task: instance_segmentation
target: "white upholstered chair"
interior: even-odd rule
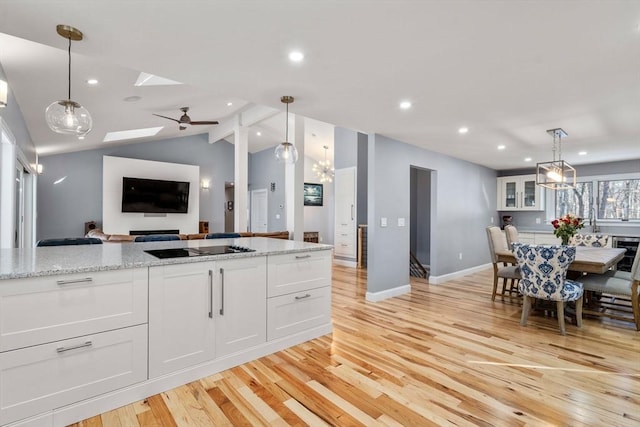
[[[621,297],[630,300],[633,317],[633,321],[637,330],[640,331],[640,250],[637,251],[632,265],[631,272],[617,271],[609,271],[604,274],[588,274],[580,279],[584,286],[585,291],[602,294],[601,299],[614,297]],[[597,310],[586,309],[584,313],[592,315],[609,317],[628,321],[632,319],[627,316],[623,316],[624,312],[629,310],[629,306],[621,301],[615,301],[608,303],[602,303],[602,307]]]
[[[503,278],[502,294],[504,295],[506,288],[506,284],[508,279],[512,280],[512,284],[516,280],[520,279],[520,273],[517,266],[509,265],[499,265],[496,252],[499,251],[505,252],[509,251],[506,247],[505,240],[499,227],[495,226],[491,226],[486,228],[491,258],[493,266],[494,276],[493,281],[492,300],[495,300],[497,292],[497,286],[499,278]]]
[[[512,250],[512,244],[515,243],[519,242],[518,236],[518,232],[516,227],[512,225],[508,225],[504,227],[508,250]]]

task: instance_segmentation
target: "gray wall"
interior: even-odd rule
[[[200,219],[209,221],[210,232],[224,232],[224,182],[234,180],[234,155],[233,146],[224,140],[210,145],[206,134],[148,142],[42,157],[40,161],[43,165],[45,171],[38,179],[38,204],[37,239],[80,236],[84,234],[84,221],[95,220],[101,228],[102,210],[102,159],[103,155],[167,162],[200,166],[200,178],[209,178],[211,183],[209,190],[194,188],[189,191],[198,191],[200,195]],[[56,184],[62,177],[64,180]]]
[[[367,224],[368,218],[367,200],[368,160],[368,137],[366,134],[358,133],[357,138],[357,190],[357,224],[362,225]]]
[[[379,292],[409,284],[410,212],[410,168],[414,166],[435,171],[432,182],[431,275],[439,276],[484,264],[489,262],[486,239],[485,228],[496,214],[496,174],[494,170],[400,142],[374,133],[369,136],[368,189],[368,292]],[[380,217],[387,217],[389,226],[385,228],[380,227]],[[397,218],[406,218],[407,226],[397,227]],[[459,252],[463,254],[462,261],[458,256]]]
[[[273,148],[269,148],[262,151],[249,155],[248,166],[248,178],[249,190],[267,189],[268,215],[268,231],[282,231],[287,230],[285,198],[285,165],[279,163],[275,160]],[[275,191],[270,191],[270,183],[275,183]],[[275,217],[280,214],[280,219]]]
[[[12,91],[11,84],[8,80],[0,63],[0,79],[8,82],[8,99],[7,106],[0,109],[0,115],[7,124],[11,132],[14,136],[16,140],[16,144],[25,156],[30,164],[36,164],[36,151],[19,106],[18,105]],[[43,121],[44,119],[44,109],[43,111]]]
[[[334,182],[323,183],[323,206],[304,206],[304,231],[319,231],[320,243],[333,244],[334,240],[334,225],[335,221],[334,194]],[[309,157],[305,157],[304,174],[306,183],[320,183],[314,171],[312,170],[315,160]]]

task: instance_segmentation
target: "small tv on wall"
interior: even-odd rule
[[[304,206],[323,206],[323,184],[304,183]]]
[[[189,190],[190,182],[160,180],[130,177],[123,177],[122,196],[122,212],[131,213],[188,213],[188,208]]]

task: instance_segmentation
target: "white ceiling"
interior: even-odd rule
[[[536,162],[550,160],[552,140],[545,130],[561,126],[569,135],[562,145],[563,159],[578,164],[640,158],[640,1],[451,1],[275,0],[55,1],[24,0],[0,3],[0,60],[38,151],[43,155],[99,147],[105,132],[165,125],[156,139],[209,131],[208,127],[194,127],[179,133],[177,124],[151,114],[180,117],[179,107],[189,106],[192,120],[230,120],[237,113],[258,104],[284,110],[280,95],[296,97],[289,111],[315,120],[306,126],[306,151],[320,159],[333,131],[330,124],[369,133],[376,133],[496,169],[529,168]],[[43,110],[53,101],[66,98],[67,42],[54,31],[57,24],[69,24],[83,31],[86,39],[72,44],[72,98],[86,107],[94,118],[94,130],[82,141],[56,134],[46,127]],[[252,152],[273,145],[284,139],[284,114],[277,115],[252,128],[249,145]],[[140,70],[184,83],[179,86],[133,87]],[[305,61],[292,65],[287,54],[294,49],[304,52]],[[92,76],[100,80],[98,87],[88,87],[84,82]],[[410,111],[398,108],[401,99],[414,103]],[[122,101],[133,94],[143,98],[137,102]],[[457,134],[460,125],[470,128],[466,135]]]

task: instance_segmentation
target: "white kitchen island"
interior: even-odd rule
[[[63,426],[130,403],[331,332],[331,246],[277,239],[255,237],[247,238],[48,247],[0,251],[0,426]],[[254,252],[162,259],[149,255],[145,250],[175,248],[199,248],[222,245],[234,245],[252,248]]]

